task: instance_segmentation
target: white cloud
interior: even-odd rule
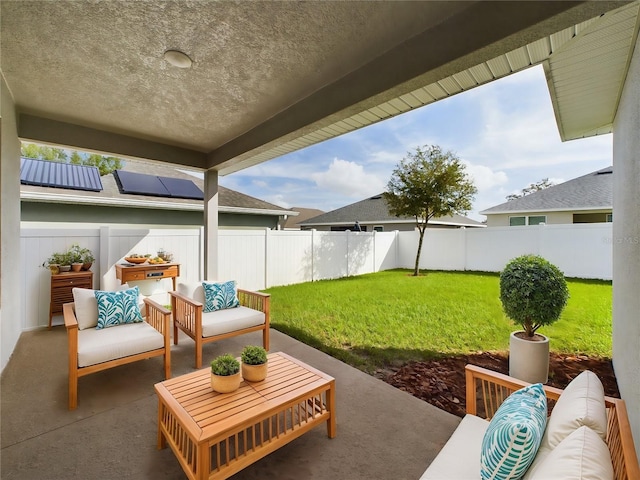
[[[466,166],[466,170],[472,179],[479,192],[491,189],[497,186],[505,185],[508,181],[507,175],[501,171],[495,172],[489,167],[482,165],[474,165],[467,161],[462,160],[462,163]]]
[[[268,202],[286,209],[290,209],[291,208],[291,204],[286,201],[284,195],[280,194],[273,194],[275,195],[270,195],[265,198],[262,199],[267,202]]]
[[[335,158],[326,171],[312,174],[311,179],[321,188],[327,191],[336,193],[356,198],[365,197],[379,193],[384,191],[386,183],[377,176],[369,173],[366,173],[362,165],[337,158]]]

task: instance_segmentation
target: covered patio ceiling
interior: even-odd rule
[[[157,160],[227,174],[438,100],[543,62],[563,140],[610,131],[638,28],[638,2],[244,2],[98,2],[86,0],[54,1],[4,1],[1,5],[2,72],[17,107],[20,139],[130,157]],[[162,56],[167,49],[183,50],[194,61],[190,68],[180,69],[167,64]],[[597,96],[600,101],[586,109],[587,101]]]

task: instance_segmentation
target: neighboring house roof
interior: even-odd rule
[[[322,214],[325,213],[324,211],[317,209],[297,207],[292,207],[291,210],[298,212],[298,216],[289,216],[286,221],[283,228],[286,229],[293,229],[300,228],[299,224],[304,221]]]
[[[328,225],[353,225],[355,221],[368,224],[373,223],[379,224],[392,223],[415,223],[414,217],[397,217],[389,213],[389,211],[386,201],[383,196],[380,194],[346,206],[298,223],[303,226]],[[485,227],[482,223],[457,214],[456,215],[430,219],[428,223],[439,225],[468,226],[473,227]]]
[[[83,191],[53,187],[21,184],[20,189],[21,200],[126,207],[179,210],[203,210],[204,204],[202,200],[163,197],[144,195],[125,194],[121,193],[113,173],[100,177],[103,187],[103,191]],[[239,213],[259,215],[285,215],[296,216],[297,212],[279,207],[275,205],[218,185],[219,199],[219,212],[228,213]],[[204,190],[204,179],[165,164],[135,160],[124,160],[122,170],[129,172],[147,174],[165,177],[192,180],[200,190]],[[37,160],[30,160],[34,162],[46,162]]]
[[[552,186],[517,199],[511,200],[483,211],[479,213],[486,215],[511,213],[557,211],[572,211],[602,209],[612,209],[613,183],[612,179],[613,167],[610,166],[560,184]]]

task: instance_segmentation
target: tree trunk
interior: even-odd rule
[[[422,228],[418,227],[419,233],[419,240],[417,254],[415,262],[414,271],[413,276],[418,276],[419,274],[419,263],[422,247],[424,235],[426,228],[426,226]]]

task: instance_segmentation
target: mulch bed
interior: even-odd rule
[[[483,352],[475,354],[450,357],[424,362],[412,362],[390,370],[377,372],[376,377],[437,407],[461,417],[465,415],[465,377],[464,368],[466,364],[473,364],[508,375],[508,357],[506,353]],[[605,395],[620,398],[619,390],[610,359],[591,357],[583,355],[566,355],[551,353],[548,385],[562,389],[583,370],[590,370],[598,376],[604,385]]]

